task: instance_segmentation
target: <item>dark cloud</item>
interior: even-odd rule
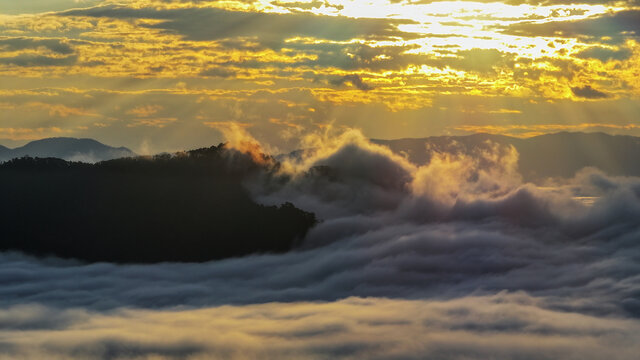
[[[355,74],[349,74],[351,75],[346,75],[340,78],[330,81],[333,85],[340,86],[347,82],[353,86],[361,90],[366,91],[370,90],[373,88],[364,82],[359,75]]]
[[[233,66],[243,68],[259,68],[274,67],[278,68],[305,67],[315,68],[320,67],[333,67],[346,70],[359,70],[363,69],[375,71],[388,70],[401,70],[412,64],[417,65],[430,62],[424,56],[413,54],[407,54],[406,51],[411,50],[412,46],[370,46],[365,44],[353,43],[348,44],[326,43],[319,44],[297,43],[287,43],[284,49],[287,55],[293,56],[306,54],[316,56],[312,59],[295,60],[288,62],[261,61],[257,60],[241,61],[232,61],[219,63],[220,66]],[[231,47],[244,45],[239,43],[225,44]]]
[[[576,37],[589,37],[597,39],[606,38],[611,38],[610,42],[621,42],[626,38],[630,38],[637,37],[640,32],[640,10],[624,10],[612,14],[608,13],[600,16],[581,20],[548,22],[544,23],[524,22],[507,26],[503,31],[504,33],[521,36],[543,36]]]
[[[19,15],[22,14],[33,14],[77,8],[80,2],[76,0],[32,0],[27,2],[11,2],[3,4],[2,9],[3,14]],[[87,6],[96,4],[100,2],[100,0],[82,0],[80,4]]]
[[[347,70],[366,69],[377,71],[386,69],[391,70],[398,70],[406,68],[409,64],[421,64],[423,57],[413,54],[407,54],[406,51],[411,50],[411,46],[384,46],[374,47],[364,44],[287,44],[288,48],[316,55],[318,59],[305,61],[300,65],[331,67],[335,67]]]
[[[587,85],[580,87],[571,87],[573,94],[579,97],[590,99],[600,99],[609,98],[610,95],[595,89],[589,85]]]
[[[408,20],[378,19],[361,18],[357,19],[343,17],[323,16],[304,13],[283,14],[229,11],[215,8],[160,10],[148,8],[138,9],[116,6],[102,6],[89,9],[75,10],[59,13],[64,16],[77,16],[164,20],[159,23],[143,26],[162,30],[167,33],[178,34],[186,39],[199,41],[208,40],[219,40],[240,37],[252,37],[269,47],[280,48],[286,39],[297,37],[309,37],[339,41],[345,41],[357,38],[376,40],[396,38],[414,38],[419,36],[398,30],[397,25],[413,22]]]
[[[279,1],[275,1],[271,2],[271,4],[282,7],[292,9],[309,10],[314,9],[318,9],[322,7],[333,8],[341,11],[344,7],[343,5],[333,4],[328,1],[313,0],[309,2],[299,2],[295,1],[293,2]]]
[[[594,46],[581,51],[574,56],[585,59],[597,59],[603,62],[607,62],[613,60],[617,60],[621,61],[629,59],[632,55],[632,52],[628,48],[623,48],[616,50],[598,46]]]
[[[282,7],[289,8],[308,10],[321,8],[325,3],[322,1],[316,0],[308,2],[290,2],[272,1],[271,4]]]
[[[486,74],[495,72],[496,68],[513,65],[514,55],[494,49],[475,49],[456,51],[438,51],[449,56],[438,57],[406,53],[415,48],[411,46],[372,46],[356,43],[349,44],[327,43],[319,44],[297,43],[287,43],[284,47],[290,56],[306,54],[316,56],[312,59],[306,59],[294,61],[280,62],[254,60],[244,61],[231,61],[218,63],[219,66],[232,66],[242,68],[261,68],[274,67],[278,68],[305,67],[315,68],[320,67],[333,67],[345,70],[368,70],[372,71],[401,70],[413,65],[417,66],[428,65],[443,69],[448,67],[453,69]],[[345,80],[333,80],[332,83],[340,85],[349,79],[343,78]],[[243,47],[243,43],[227,44],[231,47]]]
[[[201,76],[212,77],[229,78],[234,77],[236,76],[236,72],[228,69],[217,67],[207,69],[203,70],[200,74]]]
[[[40,47],[44,47],[54,53],[64,55],[68,55],[74,53],[73,48],[68,45],[65,41],[58,39],[40,39],[21,37],[14,38],[8,38],[0,39],[0,49],[7,51],[16,51],[28,49],[34,50]]]
[[[0,64],[6,64],[27,67],[52,66],[67,66],[77,64],[78,57],[75,55],[60,57],[49,56],[30,54],[22,54],[11,57],[0,57]]]

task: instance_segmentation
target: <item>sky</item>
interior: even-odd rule
[[[249,154],[262,170],[242,183],[252,200],[267,207],[288,202],[320,219],[293,250],[197,263],[91,263],[8,251],[0,253],[0,360],[9,359],[403,359],[607,359],[636,360],[640,345],[640,178],[587,167],[567,176],[527,181],[518,167],[520,156],[515,147],[488,141],[462,152],[453,141],[448,152],[425,146],[428,162],[410,163],[408,153],[394,152],[373,139],[492,133],[525,138],[560,131],[581,131],[640,136],[640,1],[574,0],[443,1],[431,0],[30,0],[0,0],[0,144],[11,148],[46,137],[90,137],[112,146],[125,146],[139,154],[180,151],[227,142],[228,167],[239,166],[237,152]],[[628,141],[609,154],[603,144],[575,141],[569,155],[636,156]],[[264,157],[303,148],[290,157]],[[174,159],[190,159],[188,153],[176,153]]]
[[[90,137],[114,146],[126,146],[141,154],[197,148],[224,142],[224,130],[233,125],[244,129],[275,153],[298,149],[300,137],[328,128],[359,129],[366,137],[386,139],[485,132],[525,137],[560,131],[602,131],[614,134],[640,135],[640,46],[640,4],[636,1],[572,0],[455,1],[339,0],[290,1],[58,0],[13,1],[0,0],[0,144],[11,147],[45,137]]]

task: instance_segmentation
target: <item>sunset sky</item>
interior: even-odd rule
[[[43,137],[91,137],[111,145],[126,146],[141,154],[208,146],[224,141],[220,130],[233,121],[278,152],[299,147],[299,136],[328,127],[359,128],[369,138],[393,138],[486,132],[525,137],[560,131],[599,131],[640,136],[640,45],[640,3],[633,1],[569,0],[486,2],[397,1],[371,0],[282,1],[62,0],[0,1],[0,144],[12,147]]]
[[[0,359],[228,360],[423,359],[454,360],[638,360],[640,345],[640,0],[509,0],[503,1],[367,0],[0,0]],[[430,136],[479,134],[474,136],[419,139]]]

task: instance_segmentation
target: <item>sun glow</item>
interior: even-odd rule
[[[190,109],[178,113],[167,106],[157,118],[177,120],[145,122],[147,128],[170,129],[183,121],[205,128],[202,122],[259,119],[262,125],[251,128],[271,133],[289,133],[293,129],[309,129],[336,119],[352,126],[352,108],[382,108],[373,128],[382,124],[382,116],[407,111],[422,111],[425,118],[440,118],[439,108],[465,124],[408,122],[402,134],[459,131],[461,125],[476,125],[480,114],[497,126],[510,114],[499,111],[504,108],[518,110],[519,121],[540,122],[532,104],[553,104],[559,102],[606,104],[623,101],[615,106],[623,114],[616,126],[633,121],[633,100],[640,96],[638,41],[631,8],[619,3],[550,4],[461,1],[414,2],[373,0],[317,1],[226,1],[112,0],[75,3],[68,10],[0,16],[0,89],[10,94],[2,101],[11,105],[7,117],[14,118],[16,109],[26,109],[33,115],[27,124],[42,129],[41,110],[23,104],[37,102],[73,108],[90,108],[102,118],[86,120],[80,113],[53,122],[56,127],[72,133],[102,131],[117,125],[125,129],[140,129],[141,122],[131,113],[127,98],[135,93],[147,105],[164,104],[170,96],[184,96]],[[458,110],[449,104],[472,102],[478,96],[496,99],[483,113]],[[85,99],[99,99],[102,94],[110,94],[109,103],[91,104]],[[43,88],[56,90],[59,96],[45,98]],[[5,128],[20,129],[26,124],[15,122]],[[207,113],[221,114],[212,119],[200,120]],[[286,105],[272,98],[287,95]],[[36,90],[23,99],[21,91]],[[271,111],[256,111],[267,103]],[[284,123],[268,121],[272,118],[287,119]]]

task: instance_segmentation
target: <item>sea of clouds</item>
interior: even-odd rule
[[[428,164],[411,164],[403,156],[366,140],[358,131],[346,131],[339,134],[308,136],[303,143],[304,152],[283,159],[275,171],[252,179],[246,183],[256,200],[269,205],[288,201],[305,210],[312,211],[322,220],[293,251],[283,254],[265,254],[205,263],[165,263],[149,265],[84,264],[55,258],[37,259],[16,253],[0,253],[0,358],[177,359],[327,359],[331,358],[412,359],[636,359],[640,349],[640,178],[610,177],[597,169],[585,168],[569,179],[548,179],[539,184],[523,183],[517,171],[518,153],[512,148],[495,146],[472,154],[434,154]],[[242,129],[233,129],[230,145],[246,152],[261,149]]]

